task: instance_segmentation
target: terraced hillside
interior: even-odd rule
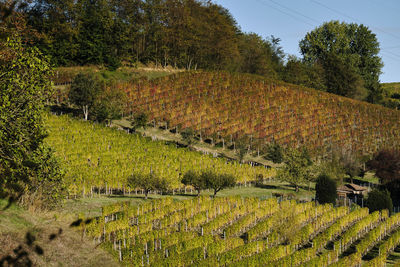
[[[81,230],[96,243],[100,244],[112,253],[121,263],[131,266],[319,266],[360,266],[361,262],[367,266],[383,266],[388,256],[400,243],[400,213],[389,217],[386,210],[369,214],[368,208],[357,208],[350,210],[348,206],[335,208],[330,205],[316,205],[312,202],[298,203],[289,200],[278,203],[275,198],[267,199],[233,197],[219,198],[200,197],[182,201],[175,201],[169,198],[160,199],[134,206],[120,203],[104,207],[100,217],[90,219],[87,224],[81,224]],[[378,255],[369,254],[373,250],[380,250]],[[365,259],[368,253],[369,261]]]
[[[127,107],[128,113],[146,112],[154,122],[167,122],[169,127],[176,127],[180,129],[191,128],[197,131],[203,139],[210,138],[216,141],[228,141],[246,138],[252,149],[261,149],[266,143],[273,142],[289,146],[306,146],[313,152],[322,152],[326,154],[334,148],[355,151],[365,154],[374,152],[383,147],[400,147],[400,112],[395,110],[350,99],[339,96],[280,82],[267,80],[256,76],[240,74],[230,74],[223,72],[186,72],[150,81],[146,80],[140,80],[134,83],[123,83],[119,84],[127,93],[129,100]]]
[[[229,162],[225,159],[215,158],[211,155],[205,155],[186,149],[178,148],[174,145],[167,145],[163,142],[149,139],[100,125],[73,119],[67,116],[57,116],[49,115],[46,120],[49,136],[45,140],[55,151],[66,171],[66,183],[68,187],[69,194],[73,196],[80,195],[92,195],[94,188],[107,192],[111,192],[116,189],[127,194],[135,189],[127,186],[127,178],[134,173],[147,174],[151,173],[167,181],[170,186],[170,190],[176,190],[183,186],[179,181],[187,170],[200,171],[212,169],[217,174],[231,174],[236,177],[238,183],[245,183],[255,181],[261,176],[265,179],[275,175],[275,170],[262,167],[253,167],[247,164],[240,164],[236,162]]]

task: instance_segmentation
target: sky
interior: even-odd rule
[[[301,56],[298,45],[300,40],[309,32],[328,21],[335,20],[343,21],[349,23],[363,24],[376,34],[381,50],[380,55],[384,64],[380,78],[381,82],[400,82],[400,0],[214,0],[213,2],[218,4],[228,9],[235,19],[243,32],[254,32],[265,38],[273,35],[281,39],[281,44],[286,54]]]

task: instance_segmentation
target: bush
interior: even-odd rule
[[[146,128],[148,122],[148,118],[147,114],[143,113],[139,113],[134,117],[134,121],[132,122],[132,126],[135,130],[141,127],[144,129]]]
[[[374,212],[374,211],[386,209],[389,210],[389,214],[393,211],[393,207],[392,200],[388,191],[387,190],[383,191],[382,191],[375,189],[368,194],[367,202],[366,200],[366,205],[369,209],[370,213]]]
[[[194,141],[194,135],[195,135],[193,130],[191,128],[187,128],[181,132],[182,139],[187,142],[188,145],[191,145]]]
[[[334,204],[336,203],[337,193],[337,186],[335,181],[327,175],[323,174],[324,175],[320,175],[317,179],[316,186],[316,200],[321,204],[330,203]]]
[[[282,147],[278,144],[272,144],[267,147],[267,154],[265,155],[265,159],[270,160],[275,163],[282,163],[283,159],[283,151]]]

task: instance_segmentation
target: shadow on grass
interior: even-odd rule
[[[257,184],[256,187],[264,189],[275,189],[282,188],[275,185],[258,184]]]
[[[0,266],[34,266],[34,265],[31,259],[31,255],[34,254],[41,256],[44,254],[43,248],[36,243],[36,238],[34,234],[28,231],[25,236],[25,242],[19,245],[13,249],[11,253],[0,258]],[[52,241],[61,235],[63,232],[62,228],[59,228],[58,232],[50,234],[48,238],[48,242]],[[4,211],[8,209],[17,201],[13,198],[8,198],[8,204],[1,210]]]

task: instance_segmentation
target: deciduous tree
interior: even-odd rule
[[[376,189],[375,189],[368,193],[368,197],[366,203],[366,205],[369,209],[370,213],[379,210],[387,209],[391,215],[393,208],[392,200],[388,191],[380,191]]]
[[[133,174],[128,178],[128,185],[133,188],[138,188],[143,189],[145,195],[145,199],[149,198],[148,197],[148,193],[152,190],[164,190],[168,189],[168,185],[167,181],[155,175],[151,172],[147,174],[143,174],[137,172]]]
[[[45,101],[51,92],[51,83],[49,77],[52,71],[46,58],[36,49],[24,46],[16,35],[9,37],[8,41],[0,43],[0,176],[0,197],[8,197],[24,201],[23,203],[27,205],[37,204],[41,206],[50,206],[55,203],[51,200],[59,200],[62,194],[62,173],[51,151],[43,144],[43,140],[46,135],[42,118]]]
[[[200,195],[201,191],[202,190],[207,188],[206,186],[206,182],[203,178],[202,180],[202,176],[197,173],[193,171],[189,171],[185,173],[181,181],[183,183],[181,184],[193,186],[198,193],[197,195]]]
[[[98,80],[94,74],[88,73],[89,74],[79,73],[74,79],[71,85],[71,88],[69,94],[69,99],[76,105],[82,109],[84,115],[84,119],[87,120],[89,115],[89,112],[93,107],[104,87],[104,85]]]
[[[320,204],[329,203],[335,204],[336,203],[337,193],[337,189],[336,182],[330,177],[326,175],[321,175],[317,178],[315,190],[316,190],[316,199]]]
[[[382,185],[385,188],[391,193],[392,199],[398,206],[400,202],[400,150],[390,149],[384,149],[375,154],[372,160],[368,161],[367,165],[369,169],[375,170],[377,178],[378,177]]]
[[[278,179],[285,181],[289,183],[295,187],[295,191],[298,192],[300,185],[306,182],[312,177],[311,172],[311,168],[312,162],[306,150],[303,150],[288,148],[285,153],[283,159],[284,166],[278,171]]]
[[[200,179],[205,182],[206,187],[214,190],[214,192],[213,196],[215,197],[217,193],[221,190],[225,188],[234,186],[236,182],[236,178],[232,175],[224,174],[217,174],[211,171],[205,171],[201,174]]]
[[[337,21],[331,21],[323,24],[307,34],[300,42],[300,47],[304,60],[311,63],[320,62],[328,72],[326,76],[327,81],[328,91],[336,91],[334,87],[340,85],[340,79],[343,78],[344,82],[351,86],[352,92],[341,92],[341,94],[349,96],[354,95],[360,96],[359,91],[364,86],[368,92],[367,101],[374,103],[379,102],[381,91],[379,81],[379,77],[383,64],[381,59],[378,55],[380,50],[376,35],[369,30],[365,25],[353,23],[349,24]],[[358,77],[361,77],[362,83],[360,82]],[[345,87],[341,89],[347,90]]]

